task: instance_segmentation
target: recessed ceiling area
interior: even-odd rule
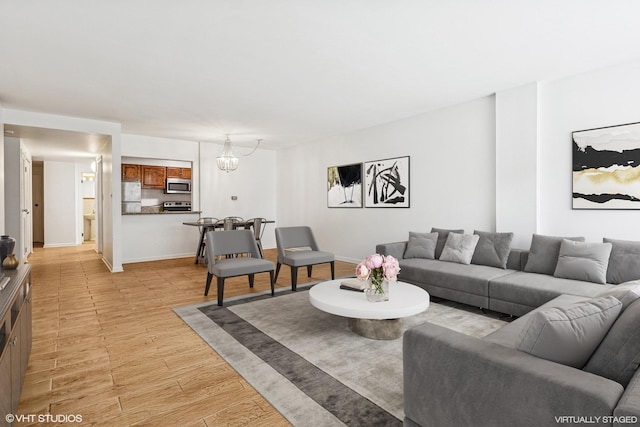
[[[4,129],[4,133],[5,137],[11,137],[20,138],[26,146],[31,154],[33,160],[62,161],[75,161],[81,159],[94,160],[104,145],[110,142],[111,138],[110,136],[52,129],[5,124]]]
[[[26,0],[0,2],[0,104],[5,108],[120,123],[123,133],[221,143],[228,133],[235,146],[252,147],[259,138],[263,139],[262,148],[277,149],[303,143],[316,143],[328,137],[370,127],[450,106],[532,82],[556,79],[640,58],[639,1],[615,0],[412,1],[394,2],[384,0],[301,2],[296,0],[233,2],[226,1],[178,2],[143,0],[127,3],[126,12],[109,2],[91,2],[81,8],[73,1],[47,2]]]

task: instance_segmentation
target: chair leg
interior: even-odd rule
[[[213,275],[210,273],[208,273],[207,276],[205,290],[204,295],[207,296],[209,291]]]
[[[219,306],[223,306],[223,302],[224,282],[225,278],[218,277],[217,282],[217,291],[218,301],[217,305]]]
[[[335,274],[334,261],[330,262],[331,275],[331,279],[334,280],[335,278]]]
[[[250,274],[248,275],[249,279],[249,284],[250,288],[253,288],[254,286],[254,276],[256,275],[252,274]]]
[[[278,262],[276,268],[275,277],[274,281],[278,281],[277,280],[281,266],[281,263]]]
[[[291,266],[291,272],[292,288],[291,286],[292,291],[297,291],[297,271],[298,267]]]
[[[275,289],[273,288],[275,288],[274,284],[275,286],[274,273],[272,269],[270,272],[269,270],[270,277],[271,295],[272,296],[274,296]]]
[[[307,268],[308,277],[311,278],[312,272],[312,265],[308,265]]]

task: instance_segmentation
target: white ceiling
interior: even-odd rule
[[[264,139],[262,147],[276,149],[302,143],[314,143],[322,138],[419,114],[531,82],[553,79],[640,58],[640,2],[633,0],[396,0],[270,0],[194,0],[181,2],[161,0],[70,1],[0,0],[0,103],[4,108],[42,112],[122,123],[122,132],[187,140],[222,142],[227,133],[236,145],[251,147],[257,138]]]

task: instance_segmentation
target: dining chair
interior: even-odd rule
[[[225,231],[233,230],[238,228],[238,224],[243,223],[245,222],[243,218],[234,216],[228,216],[230,217],[225,217],[223,220],[223,227]]]
[[[289,265],[291,269],[292,291],[297,291],[297,269],[303,266],[307,266],[308,277],[311,277],[312,270],[312,266],[318,264],[329,263],[331,271],[331,279],[335,279],[334,266],[334,254],[326,252],[320,251],[310,227],[306,226],[298,226],[294,227],[279,227],[275,229],[276,240],[278,255],[276,270],[276,281],[282,264]]]
[[[248,230],[216,231],[210,230],[207,233],[207,245],[208,271],[204,295],[207,297],[213,276],[217,277],[217,289],[218,307],[223,305],[224,282],[225,278],[248,275],[250,288],[254,288],[254,277],[256,273],[269,272],[270,278],[271,295],[274,296],[274,263],[261,257],[252,232]],[[233,254],[246,253],[250,256],[244,257],[221,258],[221,255]]]
[[[264,218],[253,218],[246,221],[247,228],[253,228],[254,237],[256,241],[258,248],[262,256],[264,256],[261,240],[264,233],[265,225],[267,220]]]
[[[215,225],[218,220],[217,218],[209,217],[200,217],[196,222],[198,225],[198,229],[201,237],[200,241],[200,245],[198,253],[199,253],[199,257],[203,258],[206,263],[205,251],[206,253],[206,237],[205,233],[207,229]]]

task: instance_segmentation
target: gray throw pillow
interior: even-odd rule
[[[604,238],[603,243],[611,243],[613,246],[607,272],[607,283],[617,284],[640,279],[640,242],[633,241],[619,240]]]
[[[640,300],[633,303],[620,315],[607,334],[584,368],[585,371],[616,381],[626,388],[640,364]]]
[[[534,234],[532,240],[527,262],[523,271],[529,272],[553,275],[556,268],[559,253],[562,240],[565,239],[576,241],[585,241],[584,237],[566,237],[550,236]]]
[[[450,233],[448,237],[440,257],[440,261],[446,261],[464,264],[470,264],[473,254],[479,239],[479,235],[473,235]]]
[[[609,297],[594,299],[561,307],[551,307],[537,310],[531,316],[527,324],[520,334],[517,349],[541,358],[577,368],[582,369],[603,339],[615,321],[621,309],[621,303],[615,297]]]
[[[450,233],[464,234],[464,229],[448,229],[432,228],[431,231],[432,233],[437,232],[438,234],[438,239],[435,254],[436,259],[440,259],[441,254],[449,234]]]
[[[621,312],[623,312],[627,307],[640,298],[640,279],[635,281],[627,282],[606,290],[596,295],[596,298],[610,296],[612,296],[619,300],[622,304]]]
[[[506,267],[509,254],[514,234],[510,232],[508,233],[486,232],[474,230],[474,234],[479,235],[479,240],[472,258],[471,263],[475,264],[491,266],[505,269]]]
[[[435,250],[438,237],[438,233],[425,233],[409,232],[409,239],[407,243],[407,247],[403,257],[404,259],[411,258],[435,259]]]
[[[611,243],[594,243],[578,242],[564,239],[561,244],[557,265],[553,276],[557,277],[585,281],[602,284],[606,284],[606,272],[612,247]]]

